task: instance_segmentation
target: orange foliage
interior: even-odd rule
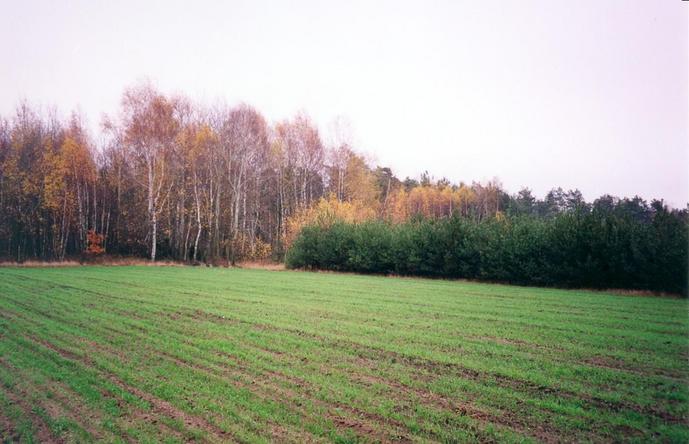
[[[390,196],[390,216],[393,222],[403,222],[417,215],[429,218],[436,218],[450,217],[456,214],[466,215],[469,207],[475,199],[474,192],[467,186],[456,187],[427,185],[412,188],[409,192],[401,188]]]
[[[322,198],[313,206],[300,210],[287,220],[287,234],[285,240],[285,245],[289,247],[303,227],[309,225],[315,225],[327,227],[338,221],[353,223],[361,222],[372,219],[376,217],[376,210],[357,201],[351,202],[346,202],[340,201],[332,194],[326,198]]]
[[[244,260],[255,261],[264,261],[270,259],[272,252],[272,248],[270,244],[258,238],[253,238],[242,232],[238,232],[233,239],[229,239],[226,241],[236,253],[236,255]]]
[[[87,232],[87,247],[85,253],[92,256],[99,255],[105,252],[104,245],[104,235],[96,233],[95,230],[92,229]]]

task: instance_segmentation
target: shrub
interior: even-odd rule
[[[371,221],[356,223],[339,221],[331,224],[306,226],[300,231],[286,257],[286,265],[290,268],[313,268],[353,272],[477,279],[527,285],[598,288],[642,289],[687,294],[689,239],[686,220],[670,212],[660,210],[649,222],[611,213],[577,211],[563,213],[551,218],[524,216],[493,218],[480,221],[458,217],[438,220],[418,219],[399,224]]]

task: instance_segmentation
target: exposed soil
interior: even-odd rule
[[[34,439],[41,443],[63,443],[64,439],[52,434],[48,425],[42,417],[36,413],[34,406],[29,402],[30,394],[18,385],[15,385],[10,389],[6,387],[2,390],[9,402],[19,408],[22,412],[30,421],[34,428],[35,434]],[[0,358],[0,364],[11,372],[16,373],[16,370],[2,358]]]

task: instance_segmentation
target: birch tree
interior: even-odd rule
[[[124,142],[130,151],[137,170],[135,180],[145,190],[149,228],[148,235],[150,242],[150,259],[155,262],[158,237],[158,216],[169,194],[173,178],[170,173],[171,150],[178,130],[178,124],[174,117],[173,103],[147,83],[125,91],[122,100],[122,122],[124,137]]]

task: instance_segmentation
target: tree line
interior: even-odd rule
[[[290,235],[287,229],[322,197],[332,195],[342,202],[353,202],[368,209],[371,217],[401,216],[418,204],[414,180],[399,181],[389,168],[371,168],[363,157],[352,149],[347,132],[337,127],[327,143],[305,113],[269,125],[259,111],[247,105],[206,107],[194,103],[183,95],[165,95],[146,82],[123,91],[119,112],[102,120],[102,132],[97,142],[85,127],[82,116],[75,113],[64,121],[53,111],[45,113],[23,102],[12,116],[0,118],[0,257],[20,261],[28,259],[59,260],[89,251],[89,238],[102,239],[103,245],[97,247],[112,255],[129,255],[187,261],[230,262],[241,259],[282,258]],[[466,212],[472,205],[461,192],[449,197]],[[487,193],[476,188],[479,197]],[[410,204],[403,204],[407,192]]]
[[[674,212],[657,202],[649,209],[628,200],[618,201],[606,198],[597,200],[593,205],[583,205],[543,217],[521,207],[511,207],[516,213],[480,220],[456,216],[440,219],[419,218],[396,224],[386,221],[345,222],[339,218],[327,223],[314,223],[303,227],[287,254],[286,263],[289,268],[309,268],[366,273],[391,274],[473,279],[527,285],[590,288],[642,289],[686,295],[689,269],[688,254],[689,239],[686,212]]]
[[[281,259],[303,227],[325,220],[362,221],[377,220],[398,224],[421,217],[433,220],[459,218],[478,223],[519,215],[545,220],[575,209],[590,210],[593,204],[627,212],[650,223],[664,203],[604,196],[592,204],[584,202],[580,192],[554,189],[542,200],[535,198],[527,188],[512,196],[506,192],[498,180],[467,184],[434,179],[426,172],[418,179],[398,179],[390,168],[374,166],[354,150],[346,125],[335,123],[325,138],[305,112],[271,124],[258,111],[247,104],[203,106],[181,94],[167,95],[145,81],[123,91],[118,112],[102,119],[99,137],[91,135],[79,113],[62,120],[55,111],[45,112],[26,103],[20,104],[12,116],[0,117],[0,257],[18,261],[30,259],[59,260],[91,252],[195,262],[226,263],[250,259]],[[671,217],[686,220],[686,210],[665,210]]]

